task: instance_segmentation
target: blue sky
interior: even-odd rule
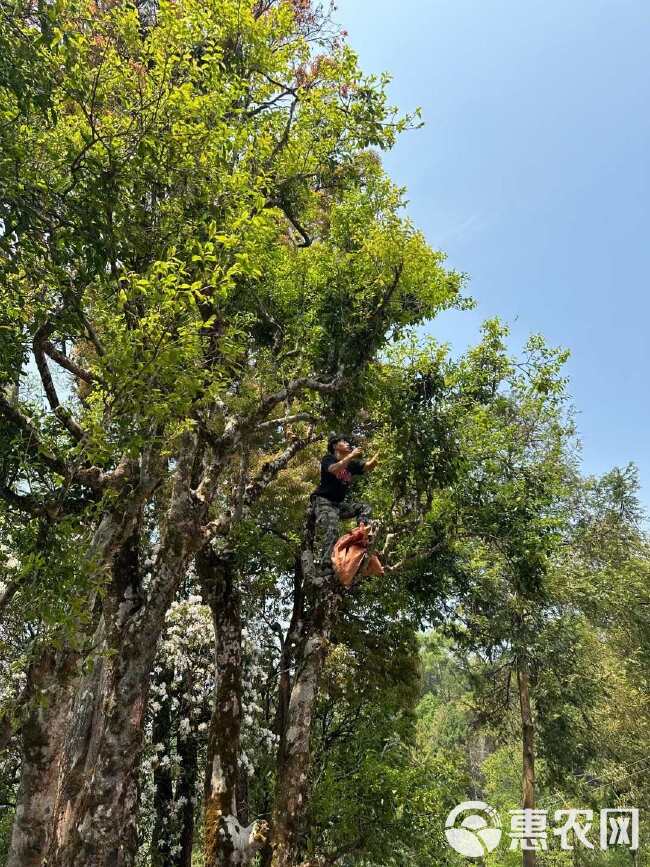
[[[650,509],[650,403],[648,399],[650,301],[648,289],[650,266],[650,0],[391,0],[338,0],[337,16],[367,72],[389,71],[393,76],[390,97],[404,111],[421,106],[426,127],[404,135],[394,151],[385,156],[385,167],[398,184],[408,186],[409,212],[434,247],[447,251],[450,265],[470,275],[469,293],[478,301],[476,311],[446,313],[435,322],[431,332],[460,351],[478,338],[481,321],[497,314],[512,326],[512,350],[518,350],[531,332],[542,332],[550,343],[572,350],[568,370],[582,440],[585,471],[599,473],[632,460],[640,467],[643,502]]]

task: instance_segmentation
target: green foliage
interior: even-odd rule
[[[6,398],[28,420],[30,430],[6,409],[0,416],[0,478],[9,491],[3,506],[15,537],[39,533],[18,511],[44,512],[57,527],[62,550],[82,550],[102,508],[116,504],[115,492],[90,492],[75,474],[78,469],[114,470],[124,458],[172,465],[182,432],[199,430],[209,443],[222,435],[227,418],[259,412],[260,398],[300,375],[330,377],[345,372],[347,382],[334,395],[325,391],[295,395],[295,409],[327,417],[356,402],[363,370],[389,340],[458,301],[461,283],[403,215],[403,195],[385,176],[371,147],[388,148],[413,119],[399,116],[386,102],[386,78],[364,77],[351,50],[335,37],[320,54],[288,3],[274,3],[261,15],[255,2],[162,2],[152,20],[127,1],[99,9],[92,0],[62,0],[41,6],[34,18],[28,5],[15,4],[14,27],[2,32],[11,61],[0,68],[0,161],[1,207],[0,260],[0,381],[12,384]],[[55,579],[65,601],[87,590],[82,576],[76,585]],[[42,607],[28,616],[59,617],[45,598]],[[252,447],[268,455],[263,436]],[[37,377],[34,362],[45,345]]]
[[[407,625],[385,623],[380,634],[375,623],[361,625],[354,621],[343,627],[347,642],[338,644],[329,655],[316,732],[316,783],[309,823],[311,846],[332,858],[337,852],[343,864],[396,865],[447,863],[448,851],[441,832],[446,815],[466,788],[467,778],[462,755],[420,747],[419,707],[416,713],[420,679],[412,631]]]

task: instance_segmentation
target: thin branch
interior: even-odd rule
[[[292,210],[290,206],[286,201],[279,199],[272,199],[265,204],[265,208],[277,208],[282,211],[287,219],[300,235],[303,238],[302,243],[297,244],[297,247],[304,248],[311,246],[312,239],[306,230],[298,220]]]
[[[90,384],[98,381],[98,377],[78,365],[62,352],[55,347],[50,341],[46,340],[42,342],[43,351],[58,364],[62,367],[66,369],[78,378]]]
[[[202,528],[202,533],[206,542],[216,535],[228,535],[235,521],[245,514],[268,486],[299,452],[316,440],[316,434],[311,430],[307,437],[293,441],[283,452],[274,459],[266,462],[252,481],[245,488],[241,499],[236,505],[232,513],[223,514],[216,520],[210,522]]]
[[[249,506],[256,501],[266,488],[296,455],[317,439],[316,434],[312,431],[306,438],[295,440],[275,459],[264,464],[255,478],[246,487],[243,499],[245,506]]]
[[[424,556],[429,556],[435,553],[443,547],[444,542],[441,541],[431,548],[423,550],[403,559],[392,565],[385,565],[385,571],[396,571],[405,566],[421,560]]]
[[[261,399],[256,410],[247,416],[233,418],[229,421],[223,434],[218,436],[207,430],[205,432],[206,438],[215,454],[215,459],[219,460],[229,448],[235,445],[241,439],[242,435],[258,426],[268,415],[274,407],[306,389],[320,393],[332,393],[340,389],[345,380],[343,365],[340,365],[336,375],[330,381],[322,381],[310,376],[298,378],[289,382],[284,388]]]
[[[84,324],[90,339],[100,357],[105,356],[106,352],[104,347],[99,338],[93,326],[87,317],[84,314],[83,318]]]
[[[78,468],[70,467],[61,459],[48,453],[42,444],[37,430],[31,423],[17,408],[12,405],[0,391],[0,414],[17,428],[26,444],[27,449],[50,469],[67,480],[84,484],[97,492],[109,487],[118,487],[133,476],[135,471],[133,462],[123,458],[115,469],[107,472],[96,466]],[[0,489],[0,495],[17,507],[25,511],[32,505],[37,508],[37,499],[17,494],[7,487],[3,485]],[[38,514],[47,514],[50,518],[54,516],[47,503],[43,503]]]
[[[265,524],[265,525],[259,527],[265,532],[271,533],[284,542],[289,545],[294,545],[294,541],[286,534],[282,532],[272,525]]]
[[[33,352],[43,387],[49,404],[54,414],[61,422],[75,440],[80,442],[83,438],[84,432],[72,417],[67,409],[61,405],[46,359],[44,345],[50,329],[50,325],[40,326],[35,335],[33,342]]]
[[[382,313],[387,305],[390,301],[394,293],[397,288],[403,272],[404,267],[404,263],[403,261],[395,268],[393,281],[389,284],[377,308],[373,312],[372,317],[375,318]]]
[[[308,421],[313,423],[317,420],[313,415],[303,412],[272,419],[257,425],[256,430],[264,430],[282,425],[300,421]]]
[[[232,517],[232,521],[236,522],[240,520],[244,506],[244,497],[246,489],[246,479],[249,467],[250,452],[248,448],[244,447],[241,452],[239,471],[239,477],[236,490],[235,507]]]
[[[26,582],[27,578],[27,574],[23,574],[21,577],[5,586],[4,592],[0,596],[0,620],[2,617],[5,610],[17,592]]]
[[[267,165],[270,167],[281,150],[287,145],[298,101],[296,97],[290,107],[285,128],[281,137],[275,146],[268,160]]]
[[[271,99],[261,103],[253,109],[246,111],[243,115],[248,119],[250,119],[263,111],[276,105],[279,101],[288,96],[295,96],[296,92],[293,88],[286,87],[283,91]]]
[[[261,401],[259,407],[254,415],[259,418],[266,416],[273,407],[304,390],[309,390],[321,393],[332,393],[338,390],[344,383],[344,368],[341,364],[333,379],[324,382],[311,377],[302,377],[291,381],[281,390],[265,397]]]

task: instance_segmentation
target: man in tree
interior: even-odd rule
[[[332,435],[328,441],[328,451],[321,461],[321,482],[311,496],[309,524],[315,531],[315,550],[321,551],[320,570],[322,575],[332,572],[331,557],[332,549],[339,535],[339,521],[343,519],[356,518],[359,524],[366,524],[370,521],[371,507],[366,503],[346,500],[346,494],[352,483],[353,477],[371,471],[378,463],[378,453],[366,461],[358,460],[363,450],[358,447],[353,448],[345,435]]]

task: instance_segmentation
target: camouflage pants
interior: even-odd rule
[[[332,548],[341,534],[339,524],[342,519],[356,518],[359,523],[370,521],[371,507],[367,504],[362,502],[344,501],[338,504],[318,495],[312,495],[310,502],[311,515],[310,522],[313,528],[313,538],[314,564],[317,570],[322,576],[333,575],[334,570],[331,561]]]

